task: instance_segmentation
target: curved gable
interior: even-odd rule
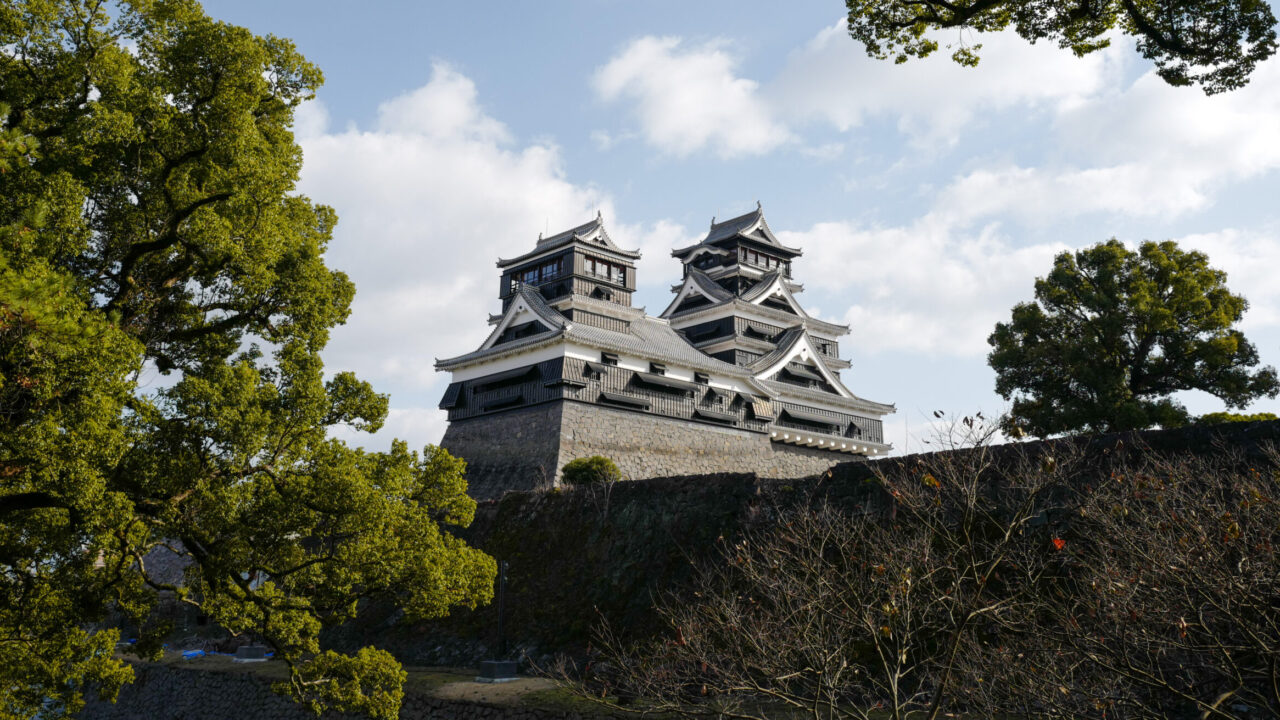
[[[684,303],[691,298],[705,298],[707,302],[702,307],[719,304],[732,299],[733,295],[713,281],[700,271],[691,268],[675,297],[669,305],[658,317],[668,318],[675,314]]]
[[[805,319],[810,318],[791,292],[784,278],[780,273],[774,271],[765,275],[758,283],[742,296],[742,300],[755,305],[763,305],[768,301],[772,300],[780,302],[787,306],[798,316]]]
[[[547,332],[557,330],[566,323],[564,317],[548,306],[537,291],[522,287],[493,330],[479,349],[484,350],[497,345],[508,329],[531,323],[542,326]]]
[[[786,367],[790,362],[799,362],[811,368],[842,397],[852,399],[856,398],[842,383],[837,373],[833,371],[821,360],[822,356],[814,346],[811,338],[801,325],[787,330],[775,351],[763,357],[750,367],[754,377],[759,380],[766,380]]]

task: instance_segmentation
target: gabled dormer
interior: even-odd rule
[[[545,238],[540,236],[533,250],[515,258],[498,260],[497,266],[503,271],[500,281],[500,294],[504,311],[521,286],[535,286],[546,300],[553,303],[562,299],[578,296],[608,304],[630,307],[632,294],[636,288],[635,262],[640,256],[640,252],[621,249],[615,244],[604,227],[602,216],[598,214],[596,218],[582,225]]]
[[[775,273],[790,281],[792,260],[802,254],[800,249],[784,246],[772,232],[758,203],[755,211],[718,223],[713,219],[707,236],[698,244],[674,250],[671,254],[683,263],[686,277],[691,271],[701,271],[732,294],[741,295],[750,291],[768,274]],[[792,286],[793,293],[800,286]]]

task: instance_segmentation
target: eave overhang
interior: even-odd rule
[[[722,303],[701,307],[685,313],[675,314],[669,317],[673,327],[679,328],[728,316],[739,316],[757,320],[770,324],[786,327],[802,320],[807,330],[821,337],[833,340],[848,334],[850,330],[848,326],[828,322],[810,317],[802,318],[784,311],[743,301],[739,297]]]
[[[504,270],[511,266],[531,261],[543,255],[551,254],[572,246],[580,247],[585,250],[606,254],[612,254],[625,261],[633,262],[641,257],[638,250],[624,250],[614,243],[604,227],[602,217],[599,213],[595,219],[571,229],[546,238],[539,238],[534,250],[511,259],[499,259],[496,266]]]
[[[771,441],[857,455],[881,455],[892,449],[892,445],[883,443],[822,433],[788,428],[774,427],[769,431]]]

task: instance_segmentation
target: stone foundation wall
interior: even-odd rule
[[[602,455],[612,459],[628,480],[670,476],[748,472],[769,478],[796,478],[821,473],[838,463],[854,459],[851,455],[775,443],[765,434],[678,420],[584,403],[566,402],[562,411],[558,468],[574,458]]]
[[[658,477],[747,472],[766,478],[797,478],[821,473],[838,463],[856,459],[851,455],[772,442],[766,434],[669,418],[581,402],[561,401],[451,422],[440,445],[468,462],[469,495],[477,499],[495,499],[507,491],[524,491],[557,486],[562,466],[575,458],[603,455],[613,460],[628,480]]]
[[[463,458],[468,464],[467,477],[470,495],[477,499],[499,498],[507,490],[524,491],[553,486],[563,462],[559,461],[559,442],[562,402],[552,402],[490,415],[450,422],[440,446],[455,456]]]

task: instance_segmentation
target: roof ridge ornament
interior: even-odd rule
[[[710,223],[712,228],[713,227],[714,228],[716,220],[716,216],[713,215]]]

